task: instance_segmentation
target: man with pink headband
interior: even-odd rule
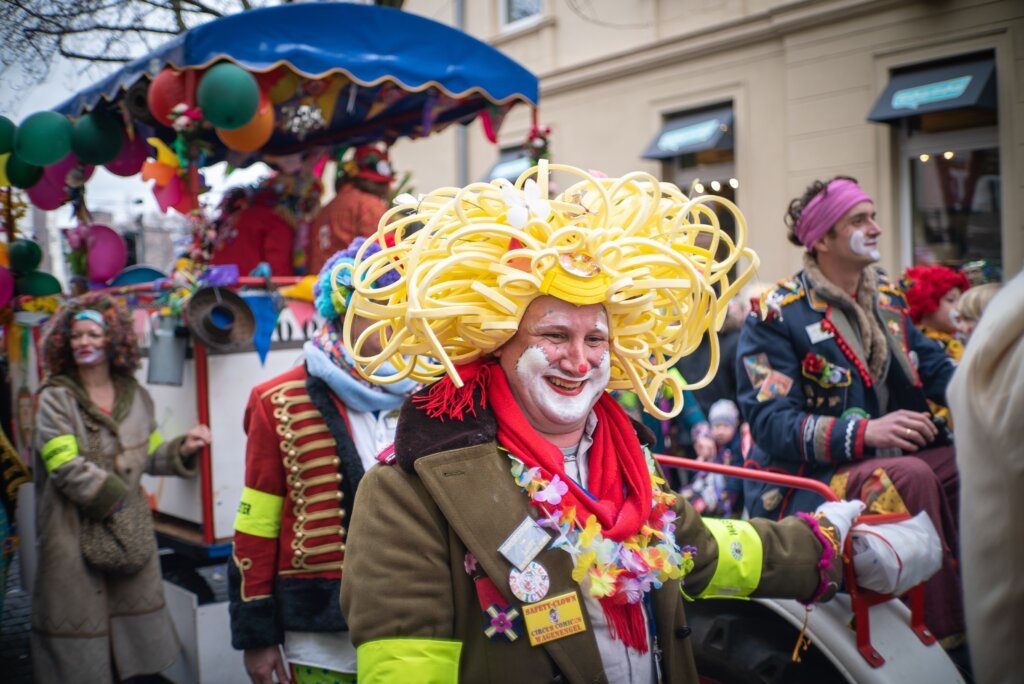
[[[962,642],[964,627],[960,585],[954,566],[957,539],[958,477],[953,450],[942,424],[937,425],[929,412],[928,399],[944,405],[946,388],[954,369],[948,358],[910,322],[905,295],[876,268],[880,233],[872,198],[851,178],[839,177],[827,183],[817,181],[788,206],[789,240],[805,249],[803,270],[764,294],[742,330],[738,353],[738,397],[755,443],[749,458],[758,466],[813,477],[829,484],[841,498],[862,499],[872,513],[926,511],[950,550],[941,571],[927,584],[927,625],[949,646]],[[822,500],[816,494],[747,481],[744,496],[751,516],[780,517],[799,511],[813,511]]]

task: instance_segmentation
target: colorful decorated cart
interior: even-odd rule
[[[446,25],[390,8],[342,3],[299,3],[249,11],[196,27],[71,97],[53,111],[33,114],[17,125],[0,120],[0,185],[24,189],[35,206],[49,211],[70,203],[81,224],[66,234],[71,267],[82,287],[105,287],[132,306],[147,357],[140,375],[155,398],[162,432],[173,435],[199,420],[210,424],[214,437],[197,481],[146,480],[164,545],[175,552],[166,567],[192,577],[194,593],[167,587],[187,656],[166,675],[175,681],[243,681],[246,676],[228,646],[226,604],[199,581],[195,568],[226,559],[243,482],[244,442],[241,417],[251,387],[295,364],[302,343],[317,325],[311,305],[285,296],[295,279],[252,277],[208,264],[220,235],[200,208],[204,168],[221,160],[238,169],[260,161],[271,163],[289,186],[288,197],[300,202],[327,160],[337,160],[350,145],[429,136],[452,125],[480,120],[485,134],[493,142],[507,112],[516,105],[536,106],[538,86],[533,74],[489,46]],[[87,180],[97,164],[120,176],[143,175],[163,210],[180,212],[190,220],[192,245],[168,278],[137,267],[125,273],[124,246],[115,232],[90,220]],[[6,328],[14,400],[26,405],[16,418],[15,441],[24,457],[31,451],[31,398],[40,380],[37,349],[41,323],[60,296],[58,284],[36,270],[38,261],[23,244],[0,270],[0,293],[15,310]]]

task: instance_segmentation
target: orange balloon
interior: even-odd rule
[[[150,160],[143,162],[142,171],[142,181],[155,180],[158,186],[166,186],[177,173],[177,169],[166,164]]]
[[[274,130],[275,118],[273,106],[267,106],[259,109],[250,121],[240,128],[232,130],[215,129],[217,137],[230,149],[241,152],[252,152],[262,147],[271,137]]]

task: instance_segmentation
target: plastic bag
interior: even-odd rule
[[[853,563],[858,586],[881,593],[899,595],[934,575],[942,566],[942,543],[931,520],[926,513],[922,512],[912,518],[896,522],[876,525],[858,524],[852,528]]]

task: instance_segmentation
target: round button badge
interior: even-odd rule
[[[550,578],[545,568],[536,561],[532,561],[522,572],[514,566],[510,572],[509,581],[510,587],[514,595],[521,601],[525,603],[531,603],[542,600],[548,593],[550,586]]]

